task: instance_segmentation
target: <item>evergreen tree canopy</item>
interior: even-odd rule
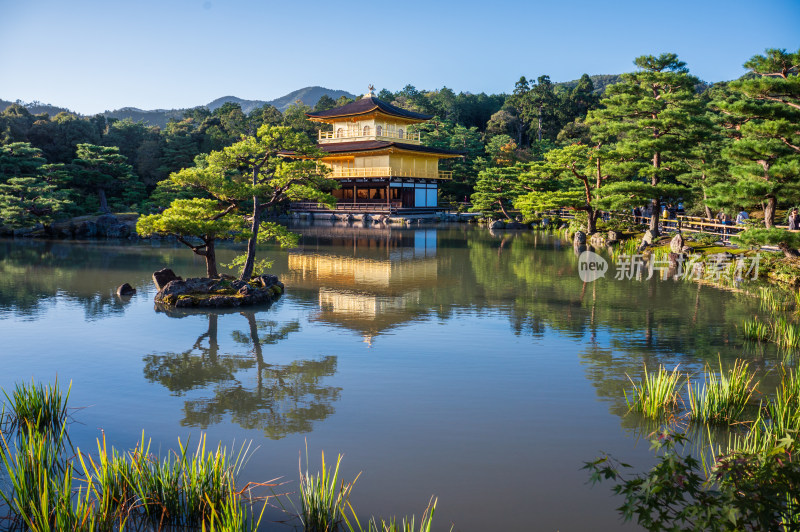
[[[602,108],[590,112],[587,121],[597,142],[615,143],[619,158],[609,170],[617,177],[629,178],[628,182],[618,181],[605,188],[602,194],[610,193],[606,206],[617,208],[651,203],[653,212],[650,223],[650,230],[657,234],[662,202],[680,197],[677,177],[686,171],[685,161],[690,150],[696,145],[710,125],[704,115],[703,104],[694,91],[699,80],[689,74],[684,62],[678,60],[675,54],[668,53],[657,56],[642,56],[635,59],[635,64],[642,70],[622,75],[622,82],[609,86],[604,97],[600,102]]]
[[[731,171],[735,179],[733,183],[724,183],[714,188],[712,192],[720,202],[731,204],[751,204],[763,201],[765,223],[768,228],[775,224],[775,212],[779,205],[793,205],[800,201],[800,123],[800,78],[797,73],[800,66],[800,51],[788,54],[785,50],[769,49],[765,55],[754,56],[744,66],[758,76],[729,83],[730,93],[722,95],[713,102],[713,106],[725,115],[728,126],[734,140],[722,154],[731,161]]]

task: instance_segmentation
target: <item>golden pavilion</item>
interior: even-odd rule
[[[323,111],[306,113],[309,120],[331,125],[330,130],[319,132],[318,147],[326,153],[321,162],[332,169],[331,178],[338,180],[340,188],[332,192],[338,201],[337,212],[380,213],[414,213],[435,212],[438,207],[438,190],[440,181],[452,179],[452,172],[439,171],[439,159],[463,157],[459,153],[421,145],[419,133],[409,127],[430,120],[432,116],[406,110],[376,98],[370,85],[369,92],[360,99],[343,106]],[[295,210],[326,210],[321,206],[305,204],[293,206]]]

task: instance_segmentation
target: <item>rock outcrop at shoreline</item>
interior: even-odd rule
[[[190,278],[183,280],[175,275],[171,270],[165,269],[153,274],[155,279],[157,273],[159,278],[168,277],[170,273],[174,279],[161,286],[157,283],[159,290],[155,297],[155,304],[179,308],[223,308],[270,303],[279,298],[284,290],[284,286],[275,275],[264,274],[253,278],[248,282],[228,277],[218,278]]]

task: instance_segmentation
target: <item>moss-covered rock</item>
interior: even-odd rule
[[[155,302],[159,305],[165,305],[170,307],[183,308],[205,307],[220,308],[269,303],[280,297],[284,288],[282,284],[275,275],[263,275],[254,278],[247,282],[239,280],[212,278],[191,278],[184,280],[175,280],[168,283],[155,295]]]

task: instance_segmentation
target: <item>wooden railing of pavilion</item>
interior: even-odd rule
[[[451,180],[453,175],[453,171],[432,171],[410,170],[398,169],[390,167],[367,167],[363,168],[335,168],[327,177],[336,179],[349,178],[388,177],[400,177]]]

